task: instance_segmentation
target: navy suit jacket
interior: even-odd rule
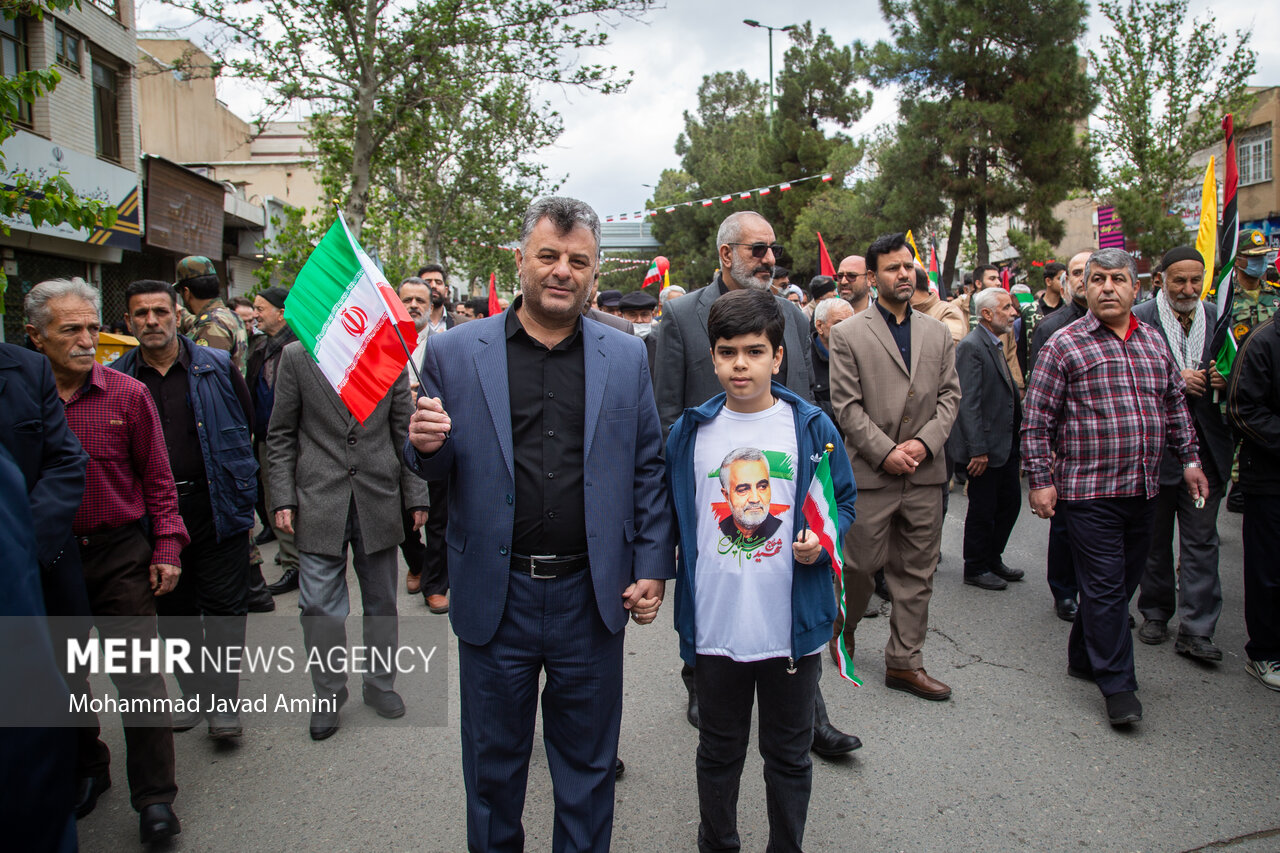
[[[496,634],[505,608],[510,572],[515,486],[504,313],[458,326],[447,333],[429,338],[421,378],[426,396],[439,397],[452,422],[451,435],[436,453],[423,457],[406,441],[403,454],[409,468],[427,480],[449,479],[446,539],[451,593],[450,617],[455,633],[468,644],[485,645]],[[667,579],[675,576],[673,520],[663,476],[662,439],[643,341],[585,317],[582,321],[585,375],[584,492],[589,559],[597,606],[604,624],[615,634],[624,627],[629,614],[622,606],[622,592],[636,579]]]
[[[13,456],[25,479],[34,525],[39,564],[46,569],[56,560],[71,536],[72,521],[83,497],[87,456],[68,426],[49,363],[44,356],[10,344],[0,344],[0,440]]]

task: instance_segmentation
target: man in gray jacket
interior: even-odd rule
[[[346,646],[345,618],[350,610],[346,580],[347,544],[351,546],[363,603],[365,646],[390,649],[398,645],[396,594],[398,563],[396,550],[404,535],[400,512],[401,503],[414,514],[414,530],[427,521],[428,484],[402,467],[398,451],[405,441],[414,404],[403,373],[362,425],[352,415],[299,341],[285,346],[276,382],[274,406],[267,438],[270,486],[277,526],[294,535],[299,555],[299,607],[308,657],[317,649],[326,661],[329,649]],[[338,711],[348,698],[345,673],[314,667],[311,674],[318,699],[337,700],[333,710],[312,713],[309,735],[315,740],[327,739],[338,730]],[[363,699],[383,717],[394,718],[404,715],[404,702],[394,690],[394,672],[381,665],[383,660],[371,655],[370,671],[364,674]]]

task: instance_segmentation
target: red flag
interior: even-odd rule
[[[489,316],[495,316],[501,313],[502,310],[499,303],[496,288],[495,274],[491,272],[488,297],[488,310]]]
[[[1005,268],[1000,270],[1001,285],[1007,291],[1009,291],[1011,285],[1009,268]]]
[[[820,274],[827,276],[835,276],[835,268],[832,262],[820,232],[816,232],[818,237],[820,253]]]

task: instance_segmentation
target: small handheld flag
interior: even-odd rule
[[[802,511],[807,525],[817,536],[830,561],[835,573],[838,590],[838,608],[842,622],[847,624],[846,617],[844,571],[839,533],[839,517],[834,485],[831,477],[830,456],[835,447],[828,443],[816,468],[803,503]],[[840,676],[860,686],[863,682],[855,676],[853,660],[842,631],[837,639]]]
[[[340,213],[299,273],[286,301],[285,319],[353,416],[363,424],[403,371],[418,340],[414,322],[375,264],[354,239]]]
[[[1217,237],[1217,189],[1215,169],[1215,158],[1210,156],[1205,175],[1202,189],[1200,221],[1195,246],[1204,260],[1206,272],[1201,295],[1202,300],[1208,296],[1214,280],[1214,266]]]
[[[917,247],[913,237],[912,231],[909,229],[906,233],[905,238],[908,244],[911,248],[913,252],[914,258],[917,262],[922,261],[922,257]]]
[[[820,272],[822,275],[834,277],[835,273],[835,269],[820,232],[816,232],[819,244],[820,262]]]

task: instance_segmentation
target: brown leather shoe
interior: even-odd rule
[[[951,695],[951,689],[945,684],[929,676],[925,669],[905,670],[886,669],[885,682],[887,687],[908,692],[925,699],[936,701],[941,701],[949,699]]]
[[[449,602],[447,596],[441,594],[431,595],[426,597],[426,603],[431,613],[438,614],[448,613],[449,609]]]
[[[419,593],[421,589],[421,574],[407,574],[406,579],[406,587],[407,593],[411,595]]]

